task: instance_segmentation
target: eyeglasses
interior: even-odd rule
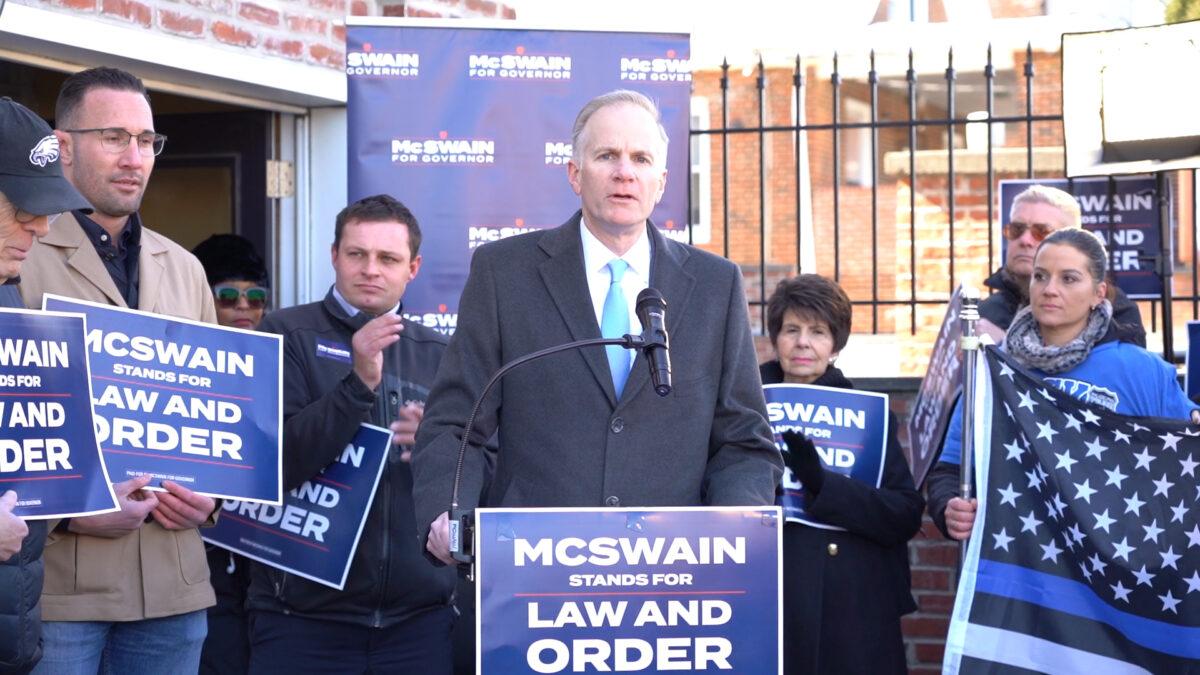
[[[99,133],[102,147],[109,153],[116,154],[123,153],[135,135],[121,128],[95,128],[91,129],[74,129],[62,130],[71,133]],[[162,134],[147,131],[136,135],[138,149],[141,155],[146,157],[159,155],[163,150],[167,137]]]
[[[252,309],[261,309],[265,307],[267,301],[268,291],[264,288],[255,286],[243,290],[231,285],[219,285],[212,288],[216,304],[225,309],[229,309],[235,307],[243,295],[246,299],[248,306]]]
[[[1013,221],[1003,226],[1003,235],[1010,240],[1015,240],[1021,237],[1028,230],[1036,242],[1040,242],[1050,235],[1054,231],[1052,227],[1046,224],[1040,223],[1026,223],[1018,221]]]

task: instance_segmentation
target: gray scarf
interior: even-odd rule
[[[1024,307],[1016,314],[1006,335],[1003,348],[1022,365],[1050,374],[1055,374],[1067,371],[1084,361],[1097,341],[1103,337],[1109,328],[1112,317],[1112,305],[1107,299],[1091,310],[1084,330],[1071,341],[1061,346],[1046,345],[1029,306]]]

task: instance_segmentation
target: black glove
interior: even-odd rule
[[[783,455],[786,466],[790,468],[797,479],[801,482],[807,493],[813,497],[817,496],[823,486],[824,480],[824,469],[813,442],[806,436],[791,430],[783,432],[782,437],[789,451]]]

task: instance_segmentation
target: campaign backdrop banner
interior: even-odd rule
[[[878,488],[882,477],[887,443],[888,423],[888,398],[886,394],[802,384],[769,384],[763,386],[769,420],[781,453],[789,452],[780,435],[788,429],[804,435],[813,441],[824,468]],[[807,514],[804,504],[807,499],[804,486],[786,466],[782,481],[783,493],[777,499],[787,520],[825,529],[844,530],[840,527],[821,522]]]
[[[1200,321],[1189,321],[1187,325],[1188,342],[1185,365],[1185,390],[1188,396],[1194,400],[1200,393]]]
[[[423,272],[405,290],[405,314],[411,319],[448,333],[456,326],[458,300],[466,280],[472,249],[487,242],[563,224],[581,205],[567,180],[574,118],[588,99],[615,89],[635,89],[657,102],[669,140],[666,192],[651,218],[666,235],[687,242],[688,157],[691,72],[688,34],[518,29],[509,26],[481,27],[434,25],[418,20],[357,17],[347,20],[348,199],[352,200],[388,192],[411,208],[422,228]]]
[[[778,507],[698,507],[641,509],[479,509],[476,513],[477,672],[486,675],[612,671],[653,673],[676,670],[691,672],[778,673],[782,672],[782,523]]]
[[[216,497],[280,504],[282,493],[281,452],[281,397],[282,357],[280,336],[218,326],[46,294],[43,309],[83,313],[87,318],[86,344],[89,356],[94,394],[96,436],[114,481],[145,475],[152,476],[149,489],[161,489],[162,480],[170,480],[194,492]]]
[[[226,500],[216,526],[201,530],[202,538],[213,544],[284,571],[339,590],[343,590],[391,445],[391,431],[364,423],[339,457],[324,468],[321,473],[285,495],[281,506]]]
[[[1063,190],[1075,196],[1081,208],[1083,227],[1099,235],[1105,243],[1110,255],[1110,269],[1118,286],[1131,298],[1160,299],[1163,292],[1162,278],[1156,273],[1154,258],[1162,250],[1155,180],[1152,176],[1124,176],[1111,179],[1104,177],[1078,178],[1071,181],[1064,179],[1020,179],[1000,181],[1001,223],[1008,224],[1012,203],[1016,196],[1031,185],[1038,184]],[[1006,247],[1006,240],[1001,236],[1002,250]]]
[[[12,513],[29,520],[81,516],[112,512],[119,508],[93,429],[93,415],[87,354],[85,346],[85,318],[79,315],[0,308],[0,493],[15,490],[18,500]]]
[[[921,485],[928,471],[939,455],[949,421],[962,387],[962,354],[959,343],[961,332],[959,316],[962,308],[962,287],[958,286],[952,295],[930,357],[930,361],[913,404],[908,422],[910,445],[907,458],[917,486]]]

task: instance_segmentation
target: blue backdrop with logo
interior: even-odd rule
[[[372,24],[347,26],[349,200],[386,192],[408,205],[421,225],[423,268],[404,296],[406,316],[449,333],[457,322],[457,304],[467,276],[471,251],[479,245],[524,232],[558,226],[580,207],[566,177],[574,116],[590,98],[621,87],[640,91],[658,103],[670,141],[666,192],[651,219],[669,235],[687,241],[688,142],[690,85],[689,38],[684,34],[599,32],[429,26],[410,20],[371,20]]]

